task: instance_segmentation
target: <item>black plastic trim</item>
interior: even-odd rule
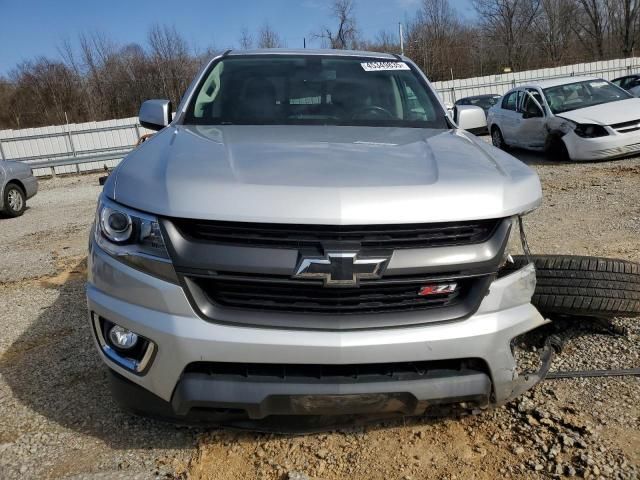
[[[400,380],[396,381],[342,384],[284,382],[280,383],[254,381],[239,382],[199,373],[184,373],[176,388],[171,402],[175,413],[179,416],[189,414],[192,409],[238,409],[246,411],[250,419],[259,419],[274,415],[331,415],[388,412],[397,412],[409,415],[422,414],[429,406],[465,402],[485,406],[489,404],[492,387],[490,377],[485,373],[475,370],[434,370],[420,380]]]

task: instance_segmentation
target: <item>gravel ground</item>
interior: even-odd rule
[[[640,380],[635,378],[549,380],[505,407],[465,416],[384,419],[339,428],[323,433],[294,436],[179,427],[119,412],[109,395],[105,372],[94,350],[87,326],[83,292],[87,235],[100,189],[95,174],[41,181],[41,192],[29,202],[29,210],[20,219],[0,219],[0,332],[0,478],[120,478],[303,479],[548,478],[571,476],[590,478],[640,478]],[[590,164],[551,164],[535,154],[514,152],[541,174],[545,196],[543,206],[525,219],[533,253],[565,253],[608,256],[640,261],[640,159]],[[552,370],[640,367],[640,323],[638,319],[614,320],[615,326],[627,328],[625,335],[613,335],[605,326],[584,320],[556,321],[548,328],[566,340],[564,351],[554,359]],[[534,335],[525,341],[529,349],[540,340]]]

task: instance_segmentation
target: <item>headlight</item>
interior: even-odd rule
[[[594,124],[576,124],[574,131],[577,135],[583,138],[596,138],[610,135],[603,126]]]
[[[101,197],[98,205],[94,227],[94,239],[99,247],[114,258],[139,270],[172,282],[177,283],[177,277],[166,248],[158,220],[153,216],[124,207],[106,198]]]
[[[102,233],[112,242],[117,243],[123,243],[129,241],[131,238],[133,230],[133,224],[131,216],[124,212],[108,207],[103,207],[100,213],[100,225]]]

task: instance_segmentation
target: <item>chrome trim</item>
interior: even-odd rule
[[[399,249],[394,251],[385,273],[386,275],[420,273],[426,273],[445,267],[449,270],[455,266],[459,266],[463,269],[468,269],[480,265],[494,262],[505,247],[513,221],[509,218],[500,223],[494,234],[485,242],[478,244],[438,247],[419,249]]]
[[[227,272],[279,275],[290,277],[300,268],[300,254],[296,248],[285,248],[232,245],[217,243],[193,242],[186,238],[171,221],[162,218],[160,222],[167,250],[174,263],[176,271],[185,275],[208,277]],[[513,218],[509,217],[501,221],[489,239],[481,243],[461,245],[419,248],[400,248],[395,250],[384,269],[382,280],[386,277],[400,275],[422,275],[426,277],[441,276],[448,280],[459,274],[450,272],[465,271],[465,277],[474,274],[469,270],[475,269],[484,274],[496,271],[502,259],[502,253],[508,240]],[[381,253],[379,249],[361,249],[361,254],[382,257],[387,251]],[[330,247],[336,249],[341,247],[334,242]]]
[[[119,366],[140,375],[144,373],[149,365],[152,358],[153,358],[156,348],[154,342],[144,337],[139,336],[139,338],[143,338],[149,343],[142,358],[139,362],[122,356],[114,349],[108,345],[103,335],[100,323],[100,317],[94,312],[92,312],[92,320],[95,333],[100,347],[105,356]]]
[[[359,252],[355,251],[327,251],[324,257],[302,257],[297,266],[293,278],[310,279],[322,279],[325,286],[357,286],[360,279],[377,279],[381,278],[384,268],[389,261],[388,257],[381,258],[370,257],[358,258]],[[345,265],[345,262],[338,262],[334,263],[331,259],[351,259],[351,279],[333,279],[333,267],[335,266],[337,271],[341,270],[341,264]],[[310,271],[314,265],[330,265],[329,271]],[[372,270],[369,272],[358,272],[356,266],[371,266]]]

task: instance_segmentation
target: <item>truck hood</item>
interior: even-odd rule
[[[104,193],[117,202],[161,216],[253,222],[331,224],[419,223],[505,217],[535,208],[542,200],[538,176],[523,163],[467,133],[454,130],[433,130],[410,128],[313,126],[169,126],[127,156],[107,182]]]
[[[579,123],[588,124],[609,125],[631,121],[640,119],[640,98],[629,98],[629,99],[611,102],[593,106],[560,113],[557,116]]]

